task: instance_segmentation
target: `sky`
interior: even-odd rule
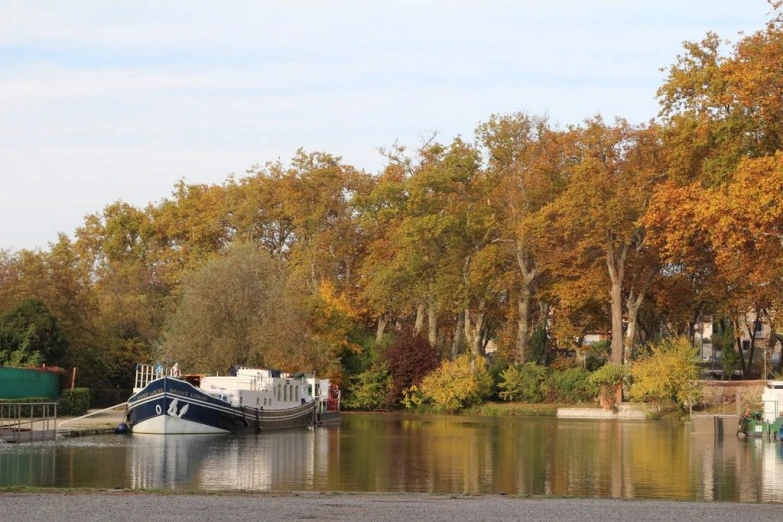
[[[240,178],[254,165],[279,160],[287,163],[298,148],[341,156],[346,163],[375,174],[384,163],[378,149],[397,143],[414,147],[434,131],[444,143],[459,135],[472,142],[475,128],[492,115],[523,111],[544,116],[561,125],[575,124],[595,114],[642,123],[658,115],[655,93],[686,40],[698,41],[710,30],[735,42],[740,31],[751,33],[762,28],[771,10],[765,0],[415,0],[156,1],[4,0],[0,4],[0,250],[48,249],[61,232],[72,237],[87,216],[118,200],[143,208],[170,197],[176,182],[223,184],[231,173]]]

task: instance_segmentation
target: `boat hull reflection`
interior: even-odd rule
[[[261,435],[244,434],[238,435],[174,435],[163,437],[152,435],[134,435],[130,461],[131,488],[138,489],[246,490],[256,491],[317,489],[327,472],[329,437],[338,435],[335,428],[309,429],[268,432]]]

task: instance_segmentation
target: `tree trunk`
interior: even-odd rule
[[[456,359],[460,352],[460,348],[462,343],[463,337],[463,331],[465,323],[465,316],[463,312],[457,313],[457,322],[454,333],[454,337],[452,345],[451,356],[452,360]]]
[[[422,302],[417,305],[417,310],[414,330],[416,334],[422,334],[424,326],[425,312],[425,304]]]
[[[636,335],[638,315],[639,310],[644,300],[648,288],[657,270],[651,270],[646,276],[637,295],[634,288],[632,288],[626,304],[628,317],[627,318],[628,324],[625,338],[624,357],[624,364],[630,361],[632,349],[635,341]]]
[[[468,342],[473,356],[483,355],[482,350],[482,338],[481,336],[485,321],[485,301],[483,299],[480,304],[475,323],[471,328],[470,313],[466,308],[465,313],[465,326]]]
[[[623,339],[622,316],[623,307],[622,298],[622,284],[624,275],[625,261],[628,249],[628,245],[624,244],[619,252],[616,252],[614,246],[609,242],[607,248],[607,263],[611,284],[610,296],[611,302],[612,335],[611,346],[611,362],[618,364],[623,364],[624,343]]]
[[[518,240],[516,247],[516,251],[517,263],[520,270],[521,280],[520,294],[518,300],[518,309],[519,313],[517,339],[517,354],[520,363],[526,362],[527,358],[528,344],[530,333],[530,317],[529,310],[532,291],[532,284],[537,274],[537,269],[531,265],[533,264]]]
[[[429,324],[428,335],[428,339],[430,343],[433,347],[437,347],[437,313],[436,304],[434,299],[430,297],[428,301],[427,311],[428,315]]]
[[[384,332],[389,320],[387,314],[381,314],[378,319],[377,329],[376,334],[376,341],[375,339],[376,345],[380,343],[383,337]]]
[[[463,322],[464,330],[464,334],[466,343],[469,349],[472,348],[472,320],[468,307],[463,311],[463,315],[464,319]]]
[[[734,332],[736,348],[739,358],[741,372],[744,378],[746,376],[745,361],[741,338],[740,339],[739,332],[739,320],[733,322],[734,328]],[[728,377],[731,379],[731,376]]]
[[[755,330],[755,322],[759,321],[759,317],[760,313],[758,307],[755,312],[755,318],[753,322],[749,324],[745,321],[746,328],[750,336],[750,346],[748,356],[747,370],[747,374],[743,371],[743,375],[746,379],[751,378],[753,368],[753,362],[755,354],[756,339]]]
[[[524,287],[523,288],[518,299],[518,308],[519,314],[517,338],[517,354],[519,362],[523,363],[527,362],[527,352],[529,336],[529,315],[530,295],[528,289]]]

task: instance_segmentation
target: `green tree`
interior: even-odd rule
[[[277,366],[290,371],[310,371],[323,369],[314,365],[319,363],[317,348],[308,344],[306,323],[294,297],[294,289],[289,286],[284,268],[267,253],[250,244],[240,244],[232,247],[226,255],[213,258],[200,269],[188,275],[183,282],[181,301],[177,310],[169,320],[163,344],[163,355],[186,369],[211,372],[225,372],[234,365],[255,366]]]
[[[35,299],[29,299],[22,302],[0,319],[0,364],[33,365],[42,362],[52,365],[59,365],[67,352],[67,343],[60,330],[57,320],[42,301]]]

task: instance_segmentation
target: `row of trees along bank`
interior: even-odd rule
[[[119,201],[88,217],[71,237],[64,234],[46,250],[0,251],[0,313],[15,318],[24,308],[28,323],[4,320],[0,365],[34,356],[34,318],[50,314],[64,343],[44,355],[45,363],[79,367],[80,386],[128,388],[135,362],[165,357],[195,371],[222,371],[236,364],[277,366],[285,369],[311,371],[337,379],[363,371],[386,336],[409,325],[449,360],[466,353],[481,357],[492,340],[505,361],[526,362],[540,357],[530,343],[540,331],[551,347],[570,349],[588,332],[610,332],[610,361],[622,365],[634,357],[633,347],[664,334],[690,334],[699,316],[730,317],[736,334],[749,326],[738,320],[750,309],[775,328],[783,273],[783,155],[783,26],[777,9],[767,25],[726,48],[714,33],[684,46],[657,93],[662,112],[645,125],[593,117],[561,129],[544,117],[523,112],[493,115],[477,127],[473,141],[459,137],[444,143],[433,137],[413,149],[395,145],[383,152],[387,165],[378,173],[367,173],[326,152],[297,152],[289,164],[269,163],[217,185],[177,183],[171,197],[141,209]],[[755,344],[747,355],[740,352],[743,370],[750,373]]]

